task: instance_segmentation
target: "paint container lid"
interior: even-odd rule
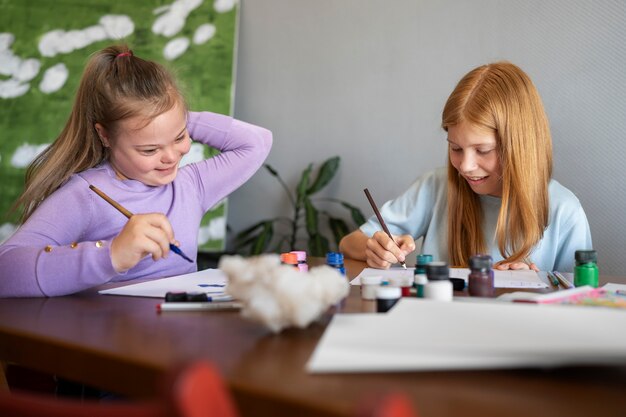
[[[426,274],[429,280],[449,280],[449,268],[446,262],[437,261],[435,262],[431,262],[426,265]]]
[[[343,264],[344,262],[344,258],[342,253],[336,252],[328,252],[326,256],[326,263],[330,265],[336,265]]]
[[[597,261],[597,252],[594,250],[577,250],[575,253],[575,259],[577,264],[594,263],[598,262]]]
[[[281,253],[280,258],[281,262],[285,264],[296,265],[298,262],[297,256],[295,254],[291,253]]]
[[[429,254],[417,254],[416,258],[415,273],[420,273],[425,274],[425,265],[433,261],[433,256]]]
[[[381,276],[365,276],[360,278],[360,281],[362,285],[379,285],[383,282],[383,277]]]
[[[449,279],[452,283],[454,292],[455,291],[463,291],[465,287],[465,280],[464,280],[461,278],[449,278]]]
[[[401,291],[400,287],[386,286],[381,286],[376,289],[376,298],[379,299],[397,299],[401,297]]]
[[[305,262],[307,258],[307,255],[305,251],[292,251],[289,253],[295,254],[298,262]]]
[[[491,255],[479,254],[470,257],[469,263],[470,269],[474,270],[485,271],[492,269],[492,260]]]

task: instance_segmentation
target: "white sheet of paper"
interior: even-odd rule
[[[608,291],[626,291],[626,285],[624,284],[608,283],[601,287]]]
[[[359,275],[350,282],[351,285],[360,285],[360,278],[367,276],[379,276],[386,280],[393,277],[403,277],[407,276],[412,278],[414,275],[414,269],[408,266],[407,269],[400,267],[391,267],[393,268],[386,269],[364,268]]]
[[[537,366],[554,366],[570,364],[626,364],[626,332],[616,332],[612,329],[622,328],[626,316],[624,311],[589,307],[499,303],[462,303],[403,298],[388,314],[339,314],[334,316],[307,365],[308,371],[316,373],[333,372],[405,371],[473,369],[507,368]]]
[[[168,291],[177,292],[204,292],[210,295],[217,295],[223,293],[227,282],[227,277],[220,269],[208,269],[188,274],[147,281],[99,291],[100,294],[133,296],[163,298]]]
[[[531,270],[508,270],[504,271],[498,270],[494,270],[494,284],[496,288],[547,288],[548,286],[540,277],[537,273]],[[372,268],[364,268],[358,276],[349,283],[352,285],[360,285],[360,277],[365,276],[381,276],[385,279],[398,276],[413,276],[413,268],[406,269],[394,267],[387,270],[376,269]],[[450,278],[463,278],[467,283],[467,278],[470,272],[469,268],[450,268]]]

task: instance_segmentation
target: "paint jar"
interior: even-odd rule
[[[597,264],[597,252],[594,250],[576,250],[575,255],[574,282],[575,287],[587,285],[597,288],[599,284],[599,270]]]
[[[428,280],[427,284],[424,287],[424,298],[429,299],[443,301],[451,301],[453,297],[453,289],[452,284],[449,279],[449,268],[447,262],[431,262],[426,265],[426,272]]]
[[[414,285],[416,289],[416,296],[419,298],[423,298],[424,294],[424,286],[428,283],[428,279],[426,275],[427,274],[418,274],[414,276]]]
[[[469,263],[471,272],[468,277],[469,294],[472,296],[487,297],[495,297],[494,272],[492,269],[492,259],[490,255],[479,254],[471,257]]]
[[[305,251],[293,251],[289,252],[292,253],[296,255],[297,259],[297,265],[298,269],[302,272],[308,272],[307,255]]]
[[[389,281],[391,286],[399,287],[401,290],[401,297],[407,297],[411,296],[410,292],[413,285],[413,278],[408,276],[399,276],[397,277],[391,277]]]
[[[281,253],[280,256],[281,264],[288,265],[294,267],[294,268],[299,270],[297,264],[298,266],[298,262],[296,254],[291,253]]]
[[[376,300],[376,291],[381,285],[383,280],[382,276],[365,276],[360,278],[361,284],[361,295],[362,299],[367,300]]]
[[[343,254],[338,252],[328,252],[326,256],[326,264],[336,269],[343,275],[345,275],[344,258]]]
[[[388,286],[381,286],[376,289],[377,312],[384,313],[390,310],[397,302],[401,297],[401,291],[400,287]]]
[[[414,286],[416,289],[416,293],[417,297],[422,298],[423,296],[423,286],[427,283],[426,270],[426,265],[433,261],[433,256],[429,254],[418,254],[416,257],[416,263],[414,271]]]
[[[450,278],[450,282],[452,283],[453,287],[453,291],[463,291],[465,288],[465,280],[461,278]]]

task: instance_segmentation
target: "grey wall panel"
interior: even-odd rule
[[[342,168],[326,194],[358,204],[368,215],[371,211],[361,190],[368,186],[380,203],[400,193],[419,174],[445,163],[445,133],[439,128],[442,105],[460,77],[475,66],[504,58],[524,68],[535,81],[543,98],[551,122],[554,144],[555,178],[572,190],[581,200],[589,219],[601,270],[605,273],[625,273],[622,261],[626,252],[626,192],[623,184],[626,177],[626,27],[626,3],[622,0],[575,1],[561,0],[472,1],[452,0],[425,1],[405,0],[243,0],[241,12],[235,114],[239,118],[268,127],[275,133],[275,144],[268,161],[293,185],[308,162],[320,162],[333,155],[342,156]],[[290,213],[280,186],[262,170],[230,198],[229,225],[236,232],[261,219]]]

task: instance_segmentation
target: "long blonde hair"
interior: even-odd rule
[[[442,116],[442,128],[447,131],[449,127],[464,122],[495,132],[502,174],[502,202],[496,228],[496,236],[499,250],[506,262],[526,261],[530,252],[542,237],[549,220],[549,207],[548,186],[552,172],[552,145],[548,122],[541,99],[532,81],[519,67],[507,62],[497,62],[476,68],[462,78],[446,102]],[[448,157],[448,248],[451,265],[467,266],[471,255],[487,252],[487,242],[482,230],[483,214],[479,197],[459,174]]]
[[[106,48],[92,55],[85,68],[69,118],[57,139],[29,165],[26,174],[24,191],[14,205],[14,209],[23,206],[21,221],[25,222],[47,196],[53,193],[75,173],[94,167],[108,158],[108,149],[103,146],[95,127],[97,122],[114,137],[120,121],[131,117],[142,116],[148,124],[152,119],[174,107],[178,102],[185,107],[185,102],[171,74],[160,64],[136,57],[126,45],[115,45]]]

